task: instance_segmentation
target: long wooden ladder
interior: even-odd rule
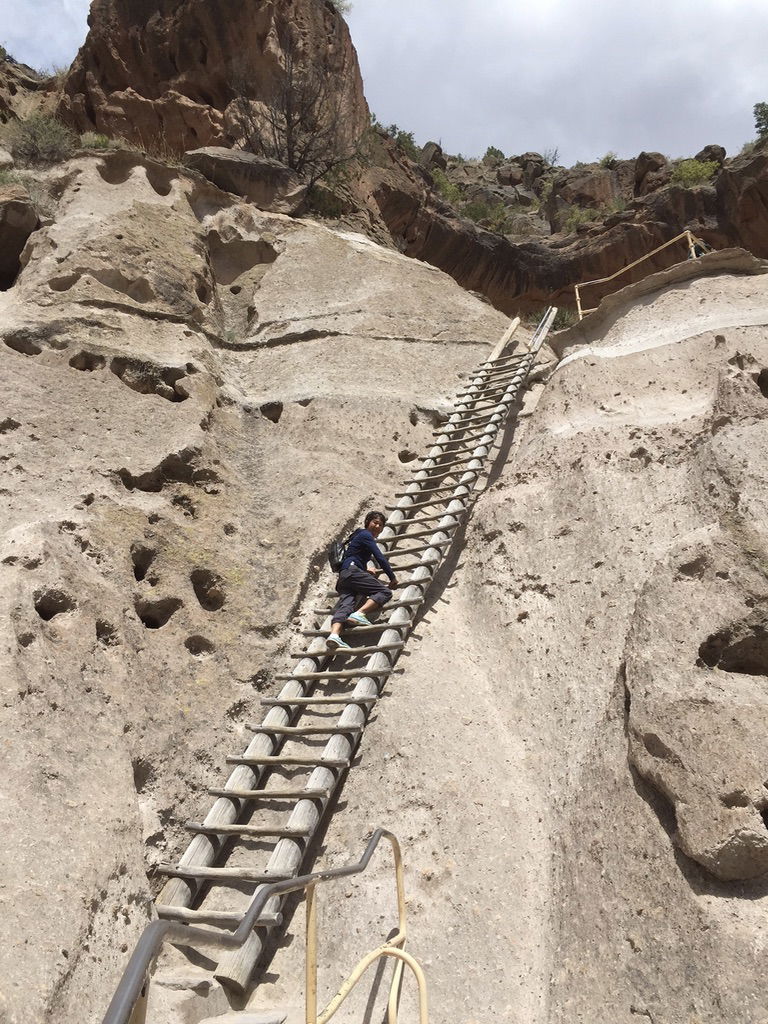
[[[489,463],[492,450],[513,409],[557,312],[550,308],[536,331],[526,352],[503,355],[519,320],[514,321],[489,359],[480,365],[456,397],[455,412],[435,433],[435,441],[392,506],[379,540],[398,575],[411,574],[375,624],[351,630],[346,636],[354,646],[330,654],[326,648],[331,608],[318,609],[315,627],[304,631],[305,647],[292,653],[293,669],[274,678],[284,683],[277,696],[261,701],[268,709],[262,722],[251,726],[254,735],[244,751],[226,758],[233,769],[223,786],[209,791],[216,799],[203,820],[185,825],[194,837],[177,864],[163,864],[157,869],[168,878],[155,904],[159,918],[229,930],[236,928],[259,885],[297,875],[359,745],[365,725],[388,680],[400,670],[395,668],[430,584],[472,508],[479,480]],[[272,898],[243,947],[222,953],[214,977],[237,993],[245,992],[270,930],[281,923],[280,898]]]

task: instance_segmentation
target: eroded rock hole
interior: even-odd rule
[[[737,630],[723,630],[708,637],[699,647],[699,665],[730,672],[764,676],[768,675],[768,630],[764,624],[756,623]]]
[[[48,285],[53,291],[60,292],[68,291],[80,280],[82,275],[79,273],[74,273],[67,275],[63,275],[49,280]]]
[[[415,460],[418,456],[418,454],[408,449],[402,449],[398,454],[398,458],[401,463],[406,464],[411,462]]]
[[[218,232],[214,231],[208,236],[208,241],[212,267],[216,281],[221,285],[230,286],[241,276],[257,267],[265,268],[277,259],[278,253],[268,242],[261,240],[252,240],[236,239],[226,242],[222,240]]]
[[[764,397],[768,398],[768,369],[764,369],[755,377],[755,381],[760,391]]]
[[[153,782],[156,776],[155,770],[152,764],[144,758],[138,757],[132,761],[134,785],[137,793],[141,794],[149,784]]]
[[[133,567],[134,577],[139,582],[145,579],[148,570],[156,556],[156,550],[143,545],[134,545],[131,550],[131,556]]]
[[[64,592],[58,589],[50,589],[35,593],[34,606],[37,613],[43,621],[48,621],[60,614],[72,611],[76,608],[76,601]]]
[[[91,271],[92,276],[104,286],[125,295],[134,301],[143,304],[151,301],[156,297],[154,290],[147,279],[143,277],[131,279],[117,269]]]
[[[0,434],[7,434],[20,428],[21,424],[12,418],[8,417],[1,421],[0,422]]]
[[[4,339],[5,345],[11,349],[21,354],[33,356],[39,355],[42,351],[42,346],[33,341],[24,334],[16,334]]]
[[[139,598],[135,599],[135,609],[139,618],[148,629],[159,629],[166,625],[172,616],[183,606],[183,602],[177,598],[165,598],[157,600],[149,600]]]
[[[106,360],[104,356],[96,353],[92,353],[85,351],[81,351],[72,357],[69,361],[69,365],[77,370],[91,372],[103,368],[106,364]]]
[[[265,403],[259,407],[261,414],[274,423],[278,423],[282,415],[284,406],[282,402],[277,401]]]
[[[110,363],[110,370],[130,389],[141,394],[154,394],[171,402],[183,402],[189,397],[189,392],[180,381],[187,375],[186,367],[161,367],[146,361],[115,356]]]
[[[97,641],[105,647],[117,646],[120,643],[116,627],[107,621],[99,619],[95,625]]]
[[[207,639],[199,635],[194,635],[187,638],[183,644],[186,648],[193,656],[200,657],[215,653],[215,646]]]
[[[225,602],[225,592],[223,588],[223,582],[221,578],[208,570],[202,569],[196,569],[191,573],[190,578],[197,599],[203,609],[211,612],[219,610]]]

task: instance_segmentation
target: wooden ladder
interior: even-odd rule
[[[289,656],[297,662],[291,671],[274,677],[283,683],[278,695],[261,701],[268,710],[262,722],[252,725],[253,736],[244,752],[226,758],[233,769],[223,786],[209,791],[216,800],[203,820],[185,825],[194,836],[178,863],[160,865],[158,871],[168,877],[155,905],[160,918],[230,930],[236,928],[258,885],[297,875],[359,745],[367,721],[396,667],[427,591],[478,495],[478,481],[492,460],[491,452],[527,379],[557,311],[549,309],[525,353],[502,355],[520,320],[514,321],[488,360],[479,366],[456,399],[455,411],[436,433],[434,442],[393,506],[378,540],[397,574],[411,573],[375,624],[351,629],[346,635],[353,648],[329,653],[325,647],[330,625],[330,608],[318,609],[315,628],[305,630],[306,645]],[[214,976],[235,992],[245,992],[270,930],[281,923],[281,901],[274,897],[242,948],[223,952]]]

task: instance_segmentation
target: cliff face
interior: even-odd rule
[[[325,0],[261,0],[246,4],[233,0],[136,3],[131,0],[94,0],[89,17],[89,34],[66,79],[59,114],[79,131],[94,130],[142,145],[156,151],[177,153],[207,145],[232,144],[238,137],[238,119],[232,103],[242,79],[248,80],[248,96],[257,101],[267,101],[278,77],[286,44],[293,47],[298,60],[315,66],[342,90],[342,107],[352,136],[367,126],[368,116],[356,54],[344,19]]]
[[[3,381],[0,562],[3,800],[0,819],[7,854],[0,933],[1,1017],[12,1023],[99,1021],[132,945],[147,919],[152,865],[184,848],[183,821],[204,814],[206,787],[219,783],[227,754],[242,747],[274,669],[282,671],[306,593],[314,587],[327,544],[366,507],[383,505],[426,440],[459,374],[475,365],[505,330],[506,319],[439,272],[358,236],[336,234],[314,223],[266,214],[188,176],[137,154],[81,158],[51,172],[47,183],[60,198],[51,223],[31,235],[16,283],[0,294],[0,377]]]

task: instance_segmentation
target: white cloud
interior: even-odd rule
[[[611,150],[630,157],[643,149],[656,149],[671,155],[692,155],[706,143],[719,142],[733,153],[754,134],[752,104],[768,98],[768,4],[763,0],[472,0],[355,0],[349,22],[360,57],[370,106],[380,119],[413,131],[419,141],[439,139],[449,151],[480,155],[490,143],[510,153],[558,146],[563,163],[596,158]],[[17,58],[37,67],[69,64],[85,37],[88,0],[0,0],[0,40]]]
[[[418,142],[440,137],[448,151],[481,154],[490,143],[509,153],[558,146],[563,162],[598,158],[610,149],[629,157],[644,149],[656,149],[674,155],[692,155],[707,142],[720,142],[732,153],[753,135],[752,104],[768,97],[768,6],[761,0],[542,0],[531,3],[497,0],[469,4],[461,0],[358,0],[348,18],[362,66],[369,103],[379,118],[415,132]]]

